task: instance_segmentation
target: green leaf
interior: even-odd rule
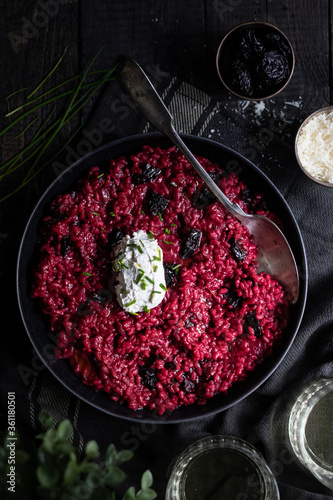
[[[73,427],[71,423],[68,419],[64,419],[58,424],[57,429],[57,436],[61,439],[68,439],[71,435],[73,431]]]
[[[81,473],[85,473],[83,474],[90,473],[98,474],[100,473],[100,469],[99,465],[93,462],[89,462],[84,460],[80,465],[79,468]]]
[[[140,491],[140,497],[138,493],[137,498],[137,499],[142,500],[154,500],[157,496],[157,494],[153,489],[149,488],[148,489]]]
[[[61,442],[57,442],[54,446],[54,453],[60,456],[68,455],[73,451],[75,451],[75,448],[70,442],[66,441],[59,441]]]
[[[148,489],[142,490],[139,491],[136,497],[137,500],[152,500],[156,498],[157,497],[157,493],[153,490],[149,488]]]
[[[64,472],[63,480],[65,484],[71,484],[73,483],[80,473],[78,465],[76,460],[76,456],[74,454],[75,458],[75,460],[71,455],[71,459],[67,464],[66,468]]]
[[[107,449],[106,452],[106,460],[105,458],[106,465],[110,467],[111,465],[117,461],[118,454],[117,453],[115,446],[112,444],[110,444]]]
[[[88,442],[85,448],[85,452],[87,457],[91,458],[95,458],[99,457],[100,453],[99,452],[99,448],[97,442],[94,440],[92,440]]]
[[[49,429],[45,434],[43,440],[42,447],[47,451],[52,454],[53,454],[53,451],[55,443],[57,439],[57,432],[54,430],[56,429]]]
[[[105,475],[104,480],[105,484],[110,487],[114,488],[121,484],[125,479],[126,478],[126,474],[119,467],[115,466],[114,466],[112,470],[112,471]]]
[[[152,474],[150,470],[146,470],[143,474],[141,480],[141,488],[144,490],[148,489],[153,483],[153,478]]]
[[[132,486],[126,491],[122,498],[122,500],[135,500],[136,496],[135,495],[135,488]]]
[[[46,488],[52,488],[57,482],[59,478],[59,473],[57,469],[53,467],[46,465],[41,465],[37,467],[37,477],[41,485],[42,486]]]
[[[123,463],[129,461],[133,458],[133,452],[129,450],[122,450],[118,452],[117,462],[119,463]]]
[[[41,412],[38,417],[39,420],[42,425],[49,428],[50,426],[51,428],[53,424],[53,420],[52,416],[51,416],[45,412]]]

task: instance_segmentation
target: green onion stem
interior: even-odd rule
[[[83,80],[80,83],[76,91],[75,95],[72,99],[70,104],[64,116],[61,118],[60,123],[51,137],[42,149],[42,150],[38,155],[23,182],[24,183],[22,187],[33,178],[37,175],[40,170],[51,162],[48,162],[35,172],[33,176],[28,181],[27,179],[29,174],[35,167],[42,155],[58,133],[62,128],[84,105],[97,91],[105,82],[106,78],[105,76],[99,84],[98,83],[97,89],[93,90],[90,96],[88,91],[77,101],[81,103],[81,99],[85,99],[84,100],[75,112],[71,114],[69,118],[66,118],[70,110],[76,107],[73,105],[75,98],[79,91]],[[88,67],[89,69],[101,51],[99,51]],[[84,77],[85,79],[86,74],[85,72]],[[56,156],[58,156],[59,151]]]
[[[24,130],[17,135],[12,138],[1,144],[1,148],[2,147],[8,144],[17,139],[25,133],[31,125],[37,121],[37,120],[41,118],[38,116],[24,128]]]
[[[84,74],[72,78],[48,91],[36,98],[10,112],[9,116],[26,106],[35,103],[42,98],[69,82],[80,78],[80,81],[76,89],[64,92],[45,101],[40,103],[18,117],[0,132],[1,137],[16,124],[42,107],[70,94],[72,94],[71,100],[63,116],[58,119],[47,128],[45,126],[51,118],[55,110],[55,107],[49,116],[38,129],[27,146],[0,167],[3,172],[0,176],[0,180],[4,177],[29,161],[34,157],[34,160],[31,167],[18,187],[0,200],[0,203],[18,191],[34,178],[39,172],[44,167],[54,160],[69,143],[79,131],[83,127],[84,123],[81,124],[70,138],[54,156],[36,171],[34,170],[40,159],[61,129],[81,110],[88,101],[110,78],[115,69],[90,72],[90,68],[100,53],[102,48],[92,60]],[[28,99],[37,92],[56,69],[60,63],[65,54],[64,53],[52,70],[36,88],[29,94]],[[86,84],[84,82],[87,76],[95,73],[102,73],[103,77],[90,83]],[[22,132],[13,138],[5,142],[3,145],[7,144],[24,134],[27,129],[33,125],[40,117],[35,117]],[[7,97],[6,102],[14,95],[27,89],[21,89]],[[22,157],[34,146],[36,146],[32,152],[24,158]],[[80,91],[84,89],[83,95],[80,95]]]

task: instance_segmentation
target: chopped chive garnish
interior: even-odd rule
[[[174,270],[178,268],[181,267],[181,264],[179,264],[175,266],[171,269]]]
[[[101,228],[102,233],[103,232],[105,232],[107,231],[103,228]]]
[[[109,215],[113,216],[114,217],[115,217],[115,213],[116,212],[113,211],[109,212]]]
[[[160,283],[159,286],[165,291],[167,291],[167,289],[164,285]]]
[[[135,299],[130,302],[126,304],[123,305],[126,307],[128,307],[136,303],[136,300]]]
[[[138,245],[134,244],[127,244],[128,247],[135,247]]]
[[[167,244],[174,244],[174,242],[167,241],[163,239],[162,241]]]
[[[137,245],[138,252],[139,251],[142,255],[143,251],[140,245]]]
[[[150,313],[150,309],[147,309],[149,308],[145,305],[143,309],[144,312],[146,313]]]
[[[116,259],[124,252],[120,251],[116,256]]]
[[[141,286],[142,290],[146,290],[147,285],[144,280],[143,280],[141,284]]]
[[[138,316],[138,313],[132,312],[129,313],[133,315],[135,316]]]
[[[124,290],[122,290],[121,293],[123,295],[127,295],[127,292]]]
[[[177,227],[177,225],[173,223],[169,225],[172,227]]]
[[[162,217],[162,216],[160,212],[159,211],[158,215],[161,222],[163,220]]]
[[[170,229],[166,228],[165,229],[165,233],[169,235],[170,233]]]
[[[82,272],[82,274],[88,276],[92,276],[92,274],[87,272]]]
[[[153,234],[155,234],[151,232],[153,231],[148,231],[148,235],[149,239],[153,240],[151,239],[153,239]]]
[[[146,281],[148,281],[152,284],[154,285],[155,284],[153,280],[147,276],[144,278],[148,280]]]
[[[142,240],[139,240],[139,241],[143,247],[145,247],[144,242],[143,244]]]
[[[98,217],[99,213],[94,212],[90,212],[94,215],[97,215]]]
[[[144,210],[141,210],[141,215],[145,215],[145,214]]]
[[[118,263],[124,270],[124,268],[128,269],[128,265],[127,267],[123,262],[123,259],[122,259],[118,261]]]
[[[159,291],[155,291],[155,290],[151,292],[152,297],[153,295],[154,294],[159,294],[163,293]]]
[[[105,173],[101,173],[97,178],[99,179],[100,178],[105,175],[103,174]]]
[[[140,273],[136,281],[135,282],[136,284],[140,284],[139,283],[143,277],[144,276],[144,272],[143,270],[139,270],[139,274]]]
[[[116,263],[114,261],[113,265],[116,272],[118,272],[118,268]]]
[[[158,268],[158,266],[156,265],[153,266],[153,271],[156,272]]]

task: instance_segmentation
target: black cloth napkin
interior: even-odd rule
[[[180,132],[207,137],[231,147],[249,158],[270,177],[289,204],[299,224],[306,246],[309,269],[309,291],[306,311],[297,337],[285,358],[273,375],[258,389],[248,397],[228,410],[210,417],[188,423],[162,425],[133,423],[108,416],[76,398],[57,382],[35,355],[25,335],[23,324],[12,337],[7,331],[8,339],[2,352],[1,403],[5,409],[8,391],[16,391],[18,427],[25,436],[30,437],[35,429],[41,430],[37,417],[41,410],[50,413],[56,422],[68,416],[74,427],[74,442],[82,449],[88,440],[95,439],[103,452],[111,441],[119,448],[131,448],[136,455],[127,468],[129,483],[138,483],[142,472],[148,468],[152,471],[158,498],[163,498],[171,468],[177,456],[189,445],[204,436],[222,434],[237,436],[253,444],[264,456],[276,477],[282,500],[321,500],[332,498],[332,493],[303,468],[291,451],[287,433],[287,424],[290,408],[300,392],[308,383],[322,376],[333,377],[333,341],[332,328],[333,288],[331,284],[333,273],[333,257],[332,190],[320,186],[305,177],[296,164],[292,143],[302,101],[287,103],[280,100],[260,103],[240,102],[228,97],[212,98],[199,90],[163,72],[157,67],[150,71],[151,78],[175,119],[175,127]],[[133,106],[114,84],[109,86],[90,113],[84,136],[96,146],[114,139],[152,130]],[[18,337],[24,349],[15,349]],[[10,284],[9,291],[14,301],[14,286]],[[77,152],[79,143],[71,151]]]

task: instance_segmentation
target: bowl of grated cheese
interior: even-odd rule
[[[296,136],[295,143],[295,154],[300,167],[307,176],[316,182],[324,186],[333,187],[333,106],[329,106],[320,109],[309,115],[301,125]]]

